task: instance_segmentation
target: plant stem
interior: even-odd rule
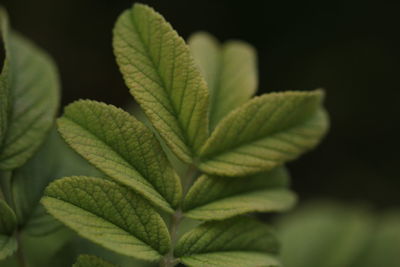
[[[172,267],[179,263],[179,259],[174,259],[174,248],[176,244],[178,238],[177,233],[180,223],[183,218],[181,207],[179,207],[171,217],[171,222],[169,228],[171,239],[171,249],[168,254],[166,254],[160,262],[160,267]],[[186,176],[181,178],[183,185],[183,198],[184,198],[193,182],[196,177],[197,169],[194,165],[189,165],[185,175]]]
[[[16,236],[18,246],[17,250],[16,255],[17,260],[20,267],[25,267],[27,266],[24,253],[21,239],[20,232],[17,230],[15,234]]]

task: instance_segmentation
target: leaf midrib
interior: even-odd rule
[[[302,126],[302,124],[307,124],[307,122],[313,120],[313,119],[317,120],[318,116],[319,116],[321,111],[317,109],[315,112],[308,117],[300,121],[299,121],[294,125],[286,127],[283,128],[272,132],[267,135],[269,136],[260,137],[253,139],[250,141],[244,141],[239,144],[235,144],[235,146],[227,148],[223,150],[211,153],[212,154],[206,154],[206,156],[203,156],[202,159],[203,163],[205,163],[209,160],[213,160],[214,157],[220,156],[224,154],[229,153],[233,150],[237,150],[244,146],[254,143],[263,141],[265,139],[273,138],[274,136],[279,134],[282,132],[290,131],[291,130]]]
[[[184,140],[184,144],[190,144],[190,146],[185,146],[193,156],[194,152],[191,142],[188,142],[189,137],[183,129],[183,125],[181,119],[171,98],[166,89],[167,88],[164,81],[152,56],[149,50],[147,45],[143,45],[144,50],[155,71],[160,82],[161,88],[162,88],[167,99],[171,104],[172,111],[172,115],[177,119],[178,126],[181,134]],[[137,22],[134,15],[132,11],[129,12],[133,27],[134,27],[142,44],[146,44],[142,35],[142,33],[137,25]],[[187,79],[185,85],[185,92],[187,88]],[[173,53],[175,56],[175,46],[173,49]],[[162,49],[160,49],[160,54],[159,56],[161,60],[161,53]],[[164,38],[162,37],[166,34],[164,32],[160,38]],[[174,76],[174,68],[173,70],[171,75]],[[175,59],[173,65],[175,69]],[[183,93],[182,100],[184,97],[185,93]],[[149,20],[147,22],[150,26]],[[175,40],[174,43],[175,45]],[[161,43],[160,46],[161,48]],[[172,86],[172,81],[171,84]]]

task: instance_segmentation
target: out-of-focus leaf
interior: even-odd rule
[[[356,261],[362,254],[374,233],[374,220],[364,209],[356,206],[349,206],[345,207],[337,205],[327,204],[309,204],[309,205],[292,214],[285,217],[279,224],[280,239],[283,245],[281,253],[282,263],[285,267],[336,267],[340,266],[353,267]],[[374,266],[388,266],[379,264]]]
[[[53,128],[46,140],[36,154],[25,164],[21,167],[13,171],[12,176],[12,186],[14,201],[16,209],[16,214],[20,225],[25,225],[29,220],[28,229],[33,229],[36,235],[42,232],[40,229],[43,225],[43,234],[46,233],[55,226],[59,225],[58,223],[54,225],[54,221],[49,216],[42,212],[42,208],[39,206],[39,201],[43,194],[44,189],[49,183],[55,179],[67,176],[79,175],[94,176],[103,175],[91,165],[72,150],[60,137],[56,130]],[[35,225],[34,229],[29,226],[30,224]],[[36,222],[31,222],[30,220],[34,220]]]
[[[72,266],[75,267],[116,267],[116,265],[110,263],[98,257],[91,255],[80,255],[77,260],[77,262]]]
[[[208,33],[202,32],[193,35],[189,38],[188,43],[195,60],[207,81],[210,94],[210,126],[213,130],[218,122],[231,111],[250,99],[255,93],[257,89],[257,73],[256,54],[255,50],[250,44],[240,41],[232,40],[220,45],[218,41]]]
[[[59,83],[57,70],[52,60],[46,53],[26,39],[14,32],[10,32],[8,40],[10,62],[9,64],[11,71],[7,74],[12,76],[8,79],[12,82],[9,87],[11,98],[7,128],[3,142],[0,148],[0,169],[5,170],[11,170],[21,166],[28,160],[39,147],[48,133],[53,123],[57,111],[59,99]]]

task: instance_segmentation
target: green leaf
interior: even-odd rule
[[[151,130],[126,112],[113,106],[98,102],[86,100],[81,100],[67,106],[62,118],[58,120],[58,129],[69,145],[81,155],[100,170],[115,180],[132,188],[158,206],[169,212],[173,212],[170,206],[175,207],[180,200],[182,191],[179,179],[170,165],[160,145]]]
[[[0,234],[0,260],[2,260],[12,255],[17,249],[17,242],[15,238],[16,237],[5,235]]]
[[[234,267],[277,267],[281,266],[281,265],[275,256],[270,255],[261,253],[253,252],[239,252],[236,251],[232,252],[224,252],[210,253],[198,254],[190,256],[181,257],[181,261],[188,266],[196,267],[200,266],[217,267],[227,267],[225,266]]]
[[[21,36],[15,33],[11,33],[9,37],[11,58],[12,78],[11,89],[12,103],[6,135],[0,150],[0,169],[5,170],[12,170],[24,164],[33,154],[39,147],[50,129],[52,125],[57,111],[59,98],[59,85],[58,74],[51,58],[43,51]]]
[[[125,255],[147,260],[156,261],[169,251],[171,243],[167,227],[161,217],[147,201],[129,189],[103,179],[87,177],[68,177],[53,182],[46,189],[42,202],[46,208],[52,215],[82,236],[113,251]]]
[[[356,260],[364,251],[370,239],[374,234],[373,228],[374,220],[364,208],[357,207],[349,205],[343,206],[326,203],[309,204],[283,219],[279,224],[279,238],[283,244],[281,255],[282,262],[285,267],[320,267],[318,266],[331,267],[346,266],[353,267]],[[375,266],[388,266],[384,264],[372,265]]]
[[[188,47],[183,40],[165,20],[162,16],[149,7],[141,4],[135,4],[132,9],[124,12],[119,18],[114,29],[114,37],[113,44],[117,62],[123,75],[125,82],[133,95],[165,142],[177,156],[187,163],[191,162],[208,136],[208,89],[191,55]]]
[[[188,232],[178,241],[175,251],[175,256],[179,257],[183,262],[191,266],[200,266],[196,264],[202,262],[208,266],[232,266],[229,264],[225,264],[238,260],[238,265],[233,266],[278,266],[270,264],[272,260],[268,254],[275,254],[278,250],[278,243],[272,230],[267,226],[253,219],[237,217],[229,220],[210,222],[205,223]],[[265,263],[260,265],[260,260]],[[266,253],[264,257],[262,253]],[[254,263],[252,260],[254,255]]]
[[[0,260],[4,259],[9,256],[13,254],[13,253],[17,248],[17,243],[15,239],[12,235],[15,229],[16,229],[17,223],[15,214],[11,208],[7,204],[4,200],[0,199]]]
[[[0,199],[0,234],[11,235],[14,231],[16,227],[17,223],[15,214],[13,211],[7,204],[4,200]]]
[[[0,39],[0,43],[5,54],[4,57],[4,61],[0,62],[0,66],[2,67],[0,74],[0,145],[3,143],[7,130],[11,100],[10,88],[11,84],[10,63],[9,32],[9,25],[7,13],[1,6],[0,9],[0,32],[1,34]]]
[[[75,267],[115,267],[116,265],[110,263],[98,257],[91,255],[80,255],[77,260],[77,262],[72,266]]]
[[[376,219],[379,219],[374,232],[369,232],[368,234],[370,238],[368,246],[358,258],[359,258],[352,267],[373,267],[377,266],[392,267],[396,267],[400,266],[400,259],[399,255],[400,247],[400,212],[398,209],[378,215],[380,216]]]
[[[328,126],[327,114],[320,108],[323,95],[321,90],[307,92],[293,92],[273,93],[254,98],[242,106],[232,112],[221,121],[203,147],[201,154],[202,159],[198,167],[207,174],[225,176],[242,176],[263,171],[268,171],[285,162],[294,159],[306,151],[316,146],[326,131]]]
[[[295,194],[288,190],[284,189],[288,183],[289,176],[285,168],[279,167],[267,173],[262,173],[248,177],[244,177],[236,178],[211,176],[203,175],[196,181],[189,191],[184,201],[183,206],[185,212],[185,216],[195,219],[204,220],[219,220],[250,212],[261,212],[284,211],[292,207],[296,203],[296,198]]]
[[[210,123],[211,129],[214,129],[218,122],[231,111],[250,99],[256,93],[258,80],[257,71],[256,52],[252,46],[242,41],[228,41],[222,45],[212,36],[204,32],[194,34],[190,37],[188,43],[195,60],[207,81],[210,94]]]

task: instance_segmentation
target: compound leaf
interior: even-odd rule
[[[267,226],[253,219],[238,217],[223,221],[207,222],[186,233],[177,243],[175,251],[175,256],[180,257],[183,262],[191,266],[199,266],[194,263],[199,262],[207,263],[207,266],[227,266],[225,259],[229,262],[234,262],[236,258],[239,264],[233,266],[278,266],[270,264],[272,260],[270,254],[276,254],[278,251],[278,243],[272,230]],[[264,264],[259,265],[261,260],[265,260]],[[252,256],[255,256],[255,262],[252,261]]]
[[[52,125],[57,111],[59,98],[59,83],[57,70],[52,60],[46,53],[26,39],[11,31],[9,38],[11,76],[11,92],[12,100],[6,134],[0,151],[0,169],[7,170],[11,170],[20,166],[26,162],[40,146]]]
[[[10,208],[4,200],[0,199],[0,234],[11,235],[15,229],[17,225],[16,216],[12,209]]]
[[[147,198],[153,203],[167,211],[172,212],[171,206],[176,206],[181,198],[181,187],[179,179],[169,163],[159,143],[153,133],[142,123],[126,112],[113,106],[94,101],[82,100],[71,104],[66,107],[63,117],[58,120],[58,129],[69,145],[81,155],[100,170],[115,180],[130,187]]]
[[[77,262],[72,266],[75,267],[116,267],[116,265],[110,263],[98,257],[91,255],[80,255],[77,260]]]
[[[232,110],[250,99],[256,91],[258,80],[257,70],[256,53],[253,47],[245,42],[233,40],[220,45],[214,37],[204,32],[201,32],[190,36],[188,43],[195,60],[203,74],[207,82],[210,95],[210,128],[214,129],[218,122]]]
[[[124,12],[119,18],[114,29],[114,38],[113,45],[117,61],[126,83],[131,92],[165,142],[178,157],[186,162],[191,162],[204,142],[208,135],[208,89],[190,53],[189,48],[162,16],[149,7],[141,4],[135,4],[132,9]]]
[[[287,172],[284,168],[280,167],[266,173],[262,173],[248,177],[244,177],[236,178],[211,176],[203,175],[196,181],[189,191],[184,201],[183,206],[186,216],[194,219],[205,220],[220,220],[246,213],[253,212],[261,212],[284,211],[292,207],[296,203],[296,198],[295,194],[284,188],[287,186],[289,177]]]
[[[293,92],[273,93],[254,98],[245,104],[233,111],[220,122],[202,149],[199,168],[207,174],[226,176],[242,176],[264,171],[268,171],[280,165],[286,161],[294,159],[304,152],[316,146],[326,131],[328,124],[327,116],[320,106],[323,96],[322,90],[307,92]]]
[[[147,201],[132,191],[113,182],[98,178],[74,176],[61,179],[53,182],[46,189],[42,202],[46,208],[52,215],[82,236],[109,249],[121,254],[147,260],[155,261],[168,252],[170,247],[170,239],[167,227],[161,217]]]

